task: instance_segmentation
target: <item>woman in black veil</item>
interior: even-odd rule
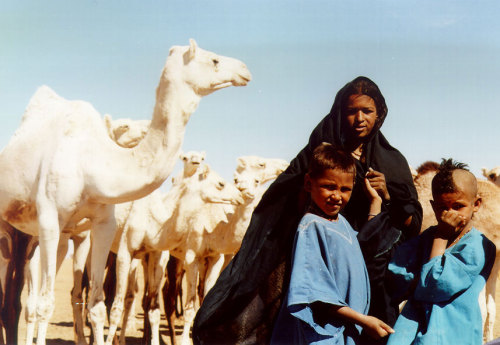
[[[303,180],[312,151],[322,142],[328,142],[343,148],[356,158],[357,172],[356,181],[350,201],[342,213],[358,233],[358,237],[369,273],[371,286],[371,304],[369,314],[379,318],[392,326],[397,318],[397,306],[391,303],[384,279],[386,267],[396,244],[418,234],[421,224],[422,212],[407,161],[400,152],[391,146],[379,130],[388,114],[384,98],[376,84],[366,77],[358,77],[344,86],[337,94],[331,111],[314,129],[306,146],[267,190],[254,212],[240,250],[222,273],[214,286],[209,292],[196,316],[193,329],[194,344],[268,344],[272,333],[273,325],[288,285],[291,251],[296,228],[308,205],[303,188]],[[367,222],[369,205],[363,189],[363,180],[366,176],[376,184],[375,188],[384,200],[382,213]],[[361,102],[360,108],[352,101],[357,98],[371,101],[376,109],[375,120],[370,126],[363,118],[363,113],[367,111]]]

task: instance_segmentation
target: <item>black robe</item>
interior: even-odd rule
[[[196,316],[193,328],[193,344],[269,344],[274,321],[287,288],[290,269],[290,257],[296,228],[307,207],[307,195],[303,190],[303,181],[312,152],[321,142],[328,142],[342,147],[344,143],[340,111],[340,101],[344,88],[339,91],[331,111],[314,129],[306,146],[267,190],[255,210],[239,251],[219,277],[214,287],[210,290]],[[357,161],[357,172],[356,181],[350,201],[342,213],[356,230],[370,277],[372,300],[369,314],[393,324],[397,316],[397,306],[391,304],[384,282],[385,271],[395,244],[418,233],[421,225],[422,212],[407,161],[400,152],[391,146],[378,129],[384,121],[385,114],[379,118],[379,126],[372,131],[369,141],[364,146],[365,158],[364,163]],[[384,204],[382,213],[366,224],[369,202],[363,190],[363,178],[369,167],[384,174],[391,199],[390,204]],[[402,224],[411,215],[413,220],[407,228]]]

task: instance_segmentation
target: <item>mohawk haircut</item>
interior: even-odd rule
[[[314,149],[308,170],[309,177],[316,178],[322,174],[326,169],[338,169],[344,172],[352,173],[354,181],[356,174],[356,168],[355,161],[351,154],[329,143],[323,142]]]
[[[467,164],[455,161],[450,158],[445,160],[443,157],[441,164],[439,165],[437,174],[434,177],[432,181],[432,195],[441,195],[447,193],[452,193],[457,191],[458,189],[456,185],[453,180],[453,172],[456,170],[462,170],[469,171]]]

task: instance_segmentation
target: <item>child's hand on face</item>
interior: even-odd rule
[[[364,322],[362,326],[368,335],[374,339],[379,339],[387,336],[390,334],[394,333],[394,330],[388,325],[381,320],[375,317],[367,315]]]
[[[440,219],[438,222],[438,232],[442,237],[447,238],[462,230],[466,224],[466,221],[464,217],[460,215],[457,211],[453,210],[444,210],[441,215]]]

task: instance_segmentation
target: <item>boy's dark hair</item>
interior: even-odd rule
[[[453,180],[453,172],[456,170],[462,170],[469,171],[467,164],[455,161],[450,158],[446,159],[443,158],[441,163],[438,168],[438,172],[437,173],[432,180],[432,195],[441,195],[447,193],[452,193],[457,191],[457,187]]]
[[[338,169],[344,172],[351,173],[353,174],[353,180],[355,179],[356,169],[355,161],[351,154],[331,144],[323,142],[314,149],[308,170],[309,177],[315,178],[321,175],[326,169]]]

